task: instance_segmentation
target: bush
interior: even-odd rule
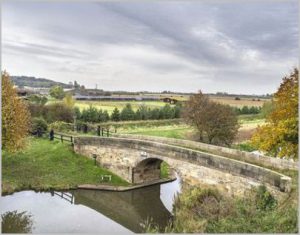
[[[40,104],[28,102],[28,109],[31,115],[31,117],[38,117],[43,116],[44,111],[45,107],[44,109],[45,106]]]
[[[40,117],[36,117],[32,119],[32,123],[31,130],[33,133],[41,133],[46,132],[48,127],[47,124],[47,123],[44,118]]]
[[[236,146],[237,149],[242,151],[251,152],[256,150],[257,149],[253,147],[250,143],[246,142],[245,143],[241,143],[237,145]]]
[[[43,116],[48,123],[52,123],[56,121],[71,122],[73,122],[74,117],[73,116],[73,109],[69,107],[62,103],[55,103],[53,104],[52,104],[44,106],[43,111]]]
[[[209,188],[194,188],[186,189],[179,195],[175,199],[175,203],[173,208],[174,218],[171,228],[167,228],[170,233],[295,233],[298,231],[297,224],[297,206],[293,206],[293,203],[285,204],[278,205],[274,197],[267,191],[266,187],[262,186],[256,190],[242,198],[232,198],[220,193],[217,189]],[[147,232],[156,232],[158,231],[155,227],[147,226]]]
[[[73,124],[60,121],[55,121],[57,122],[54,122],[49,125],[49,129],[53,129],[53,130],[61,132],[65,132],[72,131],[74,129],[74,125]]]
[[[273,209],[275,208],[277,203],[275,199],[271,194],[271,193],[267,191],[267,188],[263,185],[261,186],[259,186],[256,195],[256,205],[259,210],[268,210]]]

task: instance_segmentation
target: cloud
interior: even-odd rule
[[[205,92],[225,91],[239,93],[270,93],[275,91],[282,77],[290,71],[292,67],[298,64],[298,1],[232,2],[168,1],[166,2],[136,2],[120,3],[116,2],[38,3],[5,2],[3,6],[2,57],[4,66],[11,74],[30,75],[68,82],[75,79],[91,88],[97,83],[105,89],[114,90],[155,90],[196,91],[201,89]]]

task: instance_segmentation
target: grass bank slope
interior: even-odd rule
[[[98,184],[102,183],[100,179],[102,175],[108,174],[112,175],[111,185],[120,185],[125,186],[129,184],[126,181],[115,175],[107,170],[94,165],[94,161],[73,152],[69,143],[61,143],[58,141],[50,141],[46,139],[29,138],[29,145],[24,151],[12,154],[6,152],[2,152],[2,194],[12,193],[12,192],[26,189],[45,190],[56,189],[56,190],[73,188],[80,184]]]

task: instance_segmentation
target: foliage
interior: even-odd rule
[[[28,98],[28,100],[32,103],[39,105],[43,105],[42,106],[46,104],[48,100],[47,97],[34,94],[35,95],[30,95]]]
[[[64,91],[62,87],[58,85],[51,87],[50,91],[49,92],[50,96],[54,97],[52,98],[60,99],[60,100],[64,98],[65,96],[65,95]]]
[[[122,110],[120,115],[120,119],[123,120],[134,120],[135,118],[135,113],[132,108],[131,104],[126,104],[126,105]]]
[[[204,187],[198,188],[196,187],[185,190],[175,198],[175,204],[173,208],[174,218],[172,225],[167,227],[168,233],[297,233],[297,207],[291,203],[286,205],[278,203],[270,193],[263,186],[241,198],[232,198],[218,192],[217,189]],[[159,232],[156,226],[148,226],[146,232]]]
[[[33,133],[39,132],[38,131],[42,133],[42,132],[46,132],[48,127],[47,124],[47,123],[44,118],[40,117],[35,117],[32,119],[32,123],[31,130]]]
[[[143,105],[140,105],[135,114],[135,120],[145,120],[149,119],[149,110],[145,104],[141,104]]]
[[[23,148],[25,145],[25,137],[27,136],[30,126],[30,113],[25,103],[18,97],[16,92],[10,80],[8,72],[3,72],[2,75],[1,87],[2,107],[2,148],[11,151],[16,151]]]
[[[165,162],[163,161],[160,166],[161,167],[160,170],[160,178],[169,178],[170,174],[170,169],[169,165]]]
[[[295,68],[289,77],[285,77],[278,90],[275,94],[273,102],[274,106],[273,110],[267,117],[267,124],[258,128],[254,134],[252,138],[252,142],[254,146],[261,150],[266,152],[271,155],[281,157],[286,157],[295,159],[298,158],[298,79],[299,81],[298,69]]]
[[[54,122],[50,124],[49,125],[49,129],[52,129],[56,131],[62,132],[66,132],[70,131],[74,129],[74,125],[70,123],[68,123],[61,121],[57,121],[55,122]]]
[[[88,109],[84,109],[81,113],[81,117],[80,119],[85,122],[97,122],[99,119],[98,111],[95,107],[94,108],[91,104]],[[102,109],[101,112],[102,114]]]
[[[17,213],[19,211],[15,210],[13,211],[8,211],[1,215],[2,221],[2,233],[30,233],[32,232],[33,224],[32,215],[25,211]]]
[[[235,107],[234,109],[235,113],[239,115],[246,114],[256,114],[260,113],[262,108],[261,107],[251,106],[252,107],[245,106],[241,107],[243,108]]]
[[[26,105],[28,105],[28,109],[30,113],[31,117],[40,117],[44,115],[44,109],[45,111],[44,105],[30,102]]]
[[[4,152],[2,158],[2,193],[7,193],[15,191],[27,189],[44,190],[57,189],[55,190],[73,188],[81,184],[98,184],[101,177],[101,175],[112,175],[112,180],[110,183],[113,185],[128,185],[128,183],[116,175],[105,169],[94,165],[94,161],[90,159],[75,153],[69,143],[62,143],[58,140],[50,141],[48,139],[36,138],[30,138],[30,145],[25,151],[12,154]]]
[[[199,133],[200,137],[200,141],[204,141],[204,135],[208,136],[207,137],[208,143],[225,144],[230,145],[237,133],[239,125],[238,124],[238,120],[236,115],[231,107],[227,105],[223,105],[212,101],[200,91],[198,94],[191,96],[189,101],[185,104],[184,116],[185,120],[196,127]]]
[[[267,101],[269,102],[264,102],[264,103],[261,109],[261,117],[263,118],[267,118],[272,112],[274,108],[274,104],[273,101]]]
[[[64,104],[68,107],[70,108],[74,108],[75,102],[74,97],[73,99],[72,94],[68,93],[67,93],[63,99]]]
[[[56,121],[73,122],[73,109],[67,106],[63,103],[55,103],[51,104],[44,106],[43,111],[43,118],[49,123],[55,122]]]
[[[113,112],[111,116],[111,120],[113,121],[117,121],[116,122],[120,121],[120,112],[118,108],[116,106],[114,110],[113,111]]]
[[[266,186],[262,185],[260,186],[259,186],[255,197],[257,209],[262,210],[270,210],[275,208],[277,203],[277,202],[270,192],[268,191],[267,190]]]
[[[252,143],[246,142],[242,143],[241,143],[235,146],[237,149],[242,151],[251,152],[257,150],[250,144]]]

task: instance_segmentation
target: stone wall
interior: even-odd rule
[[[271,170],[247,163],[199,151],[181,147],[149,141],[123,138],[80,137],[75,138],[74,150],[79,153],[89,156],[96,154],[97,160],[100,164],[118,174],[132,183],[132,169],[136,167],[145,156],[159,158],[163,160],[176,169],[180,169],[181,174],[186,174],[187,178],[193,179],[187,175],[195,176],[194,180],[218,183],[218,181],[227,180],[234,184],[234,177],[241,176],[254,184],[258,182],[263,182],[275,187],[281,191],[290,192],[291,178]],[[193,167],[186,167],[186,165],[196,166],[197,170],[193,170]],[[201,171],[206,173],[201,175]],[[202,170],[198,171],[201,166]],[[203,177],[202,179],[198,177]]]
[[[254,164],[259,164],[257,165],[268,167],[280,169],[287,169],[298,170],[299,166],[297,161],[270,157],[247,152],[229,148],[213,145],[198,142],[194,141],[177,139],[172,138],[156,137],[152,136],[121,134],[114,134],[115,137],[127,138],[134,139],[145,140],[168,144],[173,145],[205,151],[218,155]]]

